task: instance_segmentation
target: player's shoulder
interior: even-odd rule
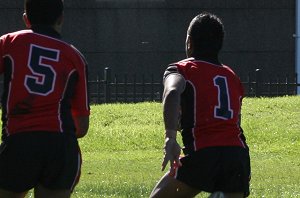
[[[85,57],[78,48],[77,49],[74,45],[70,44],[70,46],[81,60],[87,65],[87,61]]]
[[[190,65],[187,63],[191,63],[196,59],[192,58],[186,58],[188,59],[184,59],[177,62],[172,62],[174,63],[169,64],[166,70],[169,71],[173,72],[176,71],[178,72],[178,70],[180,67],[184,67]]]
[[[178,67],[188,67],[194,64],[195,64],[195,58],[191,57],[189,58],[187,58],[179,61],[175,63],[172,63]]]
[[[233,69],[229,66],[224,64],[222,64],[222,67],[232,73],[234,73]]]
[[[226,72],[228,77],[230,77],[236,81],[237,82],[241,82],[240,78],[234,71],[230,66],[222,64],[222,69],[223,67]]]
[[[30,30],[18,30],[20,31],[11,32],[4,34],[0,37],[2,39],[11,39],[11,40],[19,36],[24,35],[31,33],[33,32]]]
[[[184,59],[177,62],[170,63],[167,67],[164,73],[163,79],[164,77],[164,79],[171,74],[178,74],[183,75],[183,71],[185,66],[186,66],[188,62],[190,62],[194,60],[193,58],[187,58],[189,59]]]
[[[237,75],[231,67],[227,65],[222,64],[222,69],[223,67],[226,71],[234,76],[238,76]]]

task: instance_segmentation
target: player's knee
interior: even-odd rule
[[[219,191],[213,193],[208,197],[211,198],[242,198],[244,197],[243,193],[226,193]]]
[[[223,192],[217,191],[219,192],[214,192],[207,198],[225,198],[225,196]]]

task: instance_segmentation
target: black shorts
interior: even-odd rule
[[[46,188],[54,190],[72,190],[79,180],[81,167],[81,156],[80,151],[76,137],[75,137],[61,133],[41,132],[27,132],[9,136],[0,146],[0,188],[6,190],[14,192],[22,192],[27,191],[33,188],[38,184],[40,184]]]
[[[249,150],[241,147],[211,147],[202,149],[190,155],[186,156],[181,159],[182,166],[170,171],[170,175],[173,176],[180,181],[194,188],[204,191],[212,193],[213,192],[220,191],[229,193],[232,192],[244,192],[245,197],[249,196],[250,168],[250,163]]]

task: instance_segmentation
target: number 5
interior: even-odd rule
[[[56,73],[52,66],[47,64],[43,63],[43,60],[48,60],[56,62],[58,62],[59,55],[59,51],[57,50],[46,48],[32,44],[30,47],[28,66],[32,73],[32,75],[27,75],[26,74],[24,83],[27,90],[31,93],[39,95],[46,96],[53,92],[56,78]]]

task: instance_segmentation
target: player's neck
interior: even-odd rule
[[[221,62],[219,60],[218,54],[202,54],[198,53],[200,54],[193,54],[192,57],[193,57],[197,60],[200,60],[212,63],[217,65],[221,65]]]
[[[61,37],[60,33],[52,26],[48,25],[32,25],[31,28],[33,31],[34,32],[45,35],[60,39]]]

